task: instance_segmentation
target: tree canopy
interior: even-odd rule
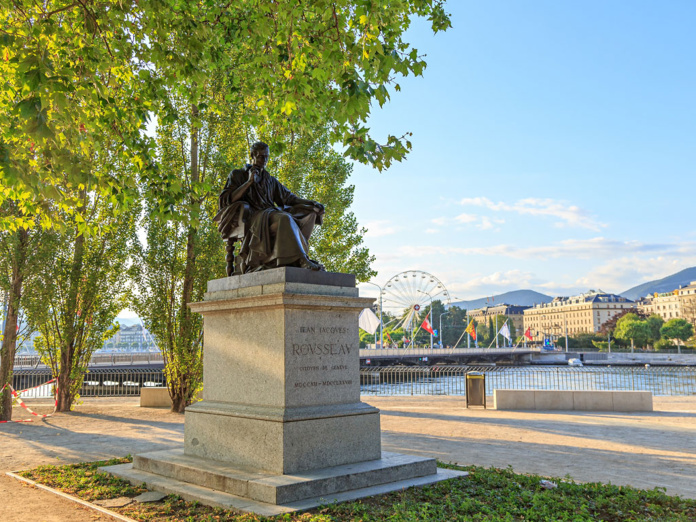
[[[398,76],[421,75],[426,63],[404,36],[414,17],[428,18],[434,33],[451,27],[442,0],[318,0],[311,2],[248,0],[235,1],[109,0],[103,2],[60,0],[15,0],[0,7],[0,148],[0,199],[15,199],[22,212],[13,218],[5,216],[0,223],[4,229],[34,224],[55,225],[62,213],[81,214],[72,193],[81,187],[109,198],[114,208],[127,208],[137,195],[137,179],[144,181],[149,197],[165,204],[176,187],[157,169],[154,141],[142,131],[154,117],[166,125],[181,116],[169,101],[173,93],[185,94],[200,111],[216,108],[204,96],[206,81],[215,74],[227,79],[219,103],[234,107],[243,122],[263,133],[269,121],[291,133],[321,126],[329,129],[330,142],[343,144],[346,156],[382,169],[403,158],[410,147],[406,134],[386,136],[379,144],[365,124],[374,102],[382,106],[399,87]],[[133,166],[134,173],[115,177],[109,169],[92,169],[89,158],[93,151],[107,152]],[[119,136],[116,148],[109,148],[102,137]]]
[[[644,346],[650,337],[651,333],[649,325],[647,321],[639,318],[636,314],[628,313],[621,318],[617,323],[614,332],[615,337],[628,341],[632,341],[639,346]]]
[[[662,336],[665,338],[685,342],[694,335],[694,326],[683,318],[673,318],[666,322],[662,327],[660,331]]]

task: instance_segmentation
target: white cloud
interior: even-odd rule
[[[645,258],[633,255],[616,258],[594,268],[584,276],[577,279],[576,284],[581,287],[590,288],[600,288],[606,291],[618,293],[648,281],[657,280],[677,272],[685,268],[696,266],[696,251],[690,255],[681,255],[677,253],[670,255],[660,255],[655,257]]]
[[[526,272],[516,269],[505,271],[497,271],[493,273],[475,277],[463,283],[455,283],[451,285],[450,292],[454,294],[461,294],[474,295],[480,297],[481,295],[505,292],[513,290],[530,288],[532,286],[538,286],[540,281],[532,272]]]
[[[439,232],[439,229],[429,228],[425,230],[426,235],[427,234],[435,234]]]
[[[479,216],[473,214],[463,213],[454,218],[455,221],[461,223],[471,223],[476,222],[479,218]]]
[[[484,215],[481,219],[481,223],[477,226],[482,230],[488,230],[493,228],[494,226],[490,218]]]
[[[575,205],[570,205],[566,202],[547,198],[526,198],[510,204],[503,202],[496,203],[485,197],[477,197],[475,198],[463,198],[459,203],[464,206],[474,206],[483,207],[496,212],[514,212],[521,215],[548,216],[556,219],[556,226],[567,226],[583,228],[597,231],[607,226],[592,218],[586,211]]]
[[[448,223],[449,219],[446,217],[439,217],[431,220],[432,223],[439,226],[444,226]]]
[[[400,227],[393,225],[391,221],[385,220],[369,221],[364,225],[367,230],[365,236],[374,238],[377,237],[381,237],[394,234],[400,230]]]
[[[422,257],[456,255],[475,255],[501,257],[507,257],[515,259],[542,259],[570,257],[580,259],[595,259],[599,258],[614,259],[620,256],[631,255],[661,255],[666,258],[696,256],[696,242],[672,243],[644,243],[637,241],[621,241],[597,237],[589,239],[575,239],[563,240],[556,244],[535,246],[519,246],[508,244],[502,244],[485,247],[449,247],[412,245],[400,247],[398,255],[413,257]]]

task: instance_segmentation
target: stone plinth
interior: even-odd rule
[[[192,310],[204,316],[204,381],[203,400],[186,408],[184,449],[136,456],[132,465],[114,467],[109,470],[135,483],[145,482],[155,489],[181,493],[187,484],[215,492],[195,495],[203,503],[229,505],[266,514],[284,512],[342,498],[354,498],[414,484],[432,483],[459,474],[438,472],[434,459],[381,453],[379,410],[360,401],[358,315],[374,301],[359,297],[353,275],[316,272],[294,268],[282,268],[210,281],[203,302],[190,304]]]
[[[361,402],[359,388],[359,337],[357,319],[361,310],[374,301],[359,297],[353,276],[315,272],[299,269],[286,268],[209,282],[204,302],[191,304],[191,309],[204,315],[204,400],[187,408],[185,423],[185,453],[263,471],[285,474],[380,458],[380,435],[378,410]]]

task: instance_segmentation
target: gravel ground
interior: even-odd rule
[[[502,467],[512,466],[515,471],[572,478],[584,482],[594,481],[628,484],[643,488],[664,487],[668,493],[696,499],[696,397],[654,398],[655,413],[564,412],[514,412],[463,408],[462,398],[453,397],[364,397],[365,401],[381,409],[383,450],[435,457],[445,462]],[[2,520],[70,521],[77,522],[111,519],[46,492],[7,477],[4,472],[31,468],[44,464],[57,464],[96,460],[172,447],[183,444],[183,416],[163,409],[139,408],[137,398],[88,399],[73,412],[30,423],[0,424],[0,496],[3,500]],[[28,402],[40,414],[51,410],[49,403]],[[14,418],[27,418],[26,412],[18,408]]]

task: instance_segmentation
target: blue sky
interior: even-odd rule
[[[407,160],[381,173],[356,163],[351,181],[356,187],[353,209],[360,224],[370,229],[364,241],[376,258],[377,277],[373,281],[380,285],[399,272],[416,268],[434,274],[459,299],[471,299],[526,287],[552,295],[568,295],[599,288],[612,293],[696,265],[696,231],[691,214],[696,157],[696,2],[690,1],[477,1],[449,1],[453,29],[434,37],[425,23],[413,24],[408,39],[427,57],[428,66],[422,78],[406,78],[387,106],[374,110],[370,122],[375,137],[412,131],[413,149]],[[372,287],[364,286],[364,295],[377,293]]]

